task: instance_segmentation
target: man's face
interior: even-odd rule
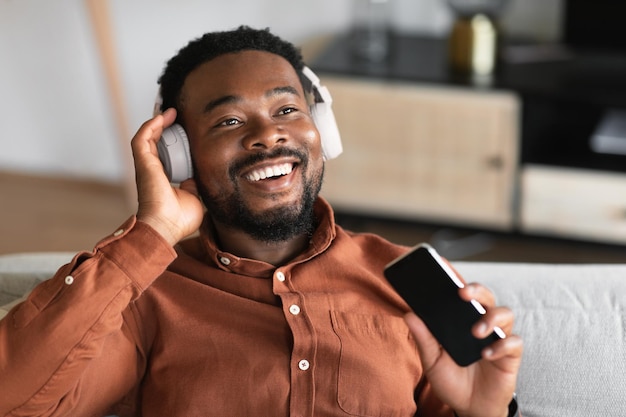
[[[270,242],[286,240],[311,229],[313,203],[320,189],[323,175],[323,162],[318,132],[310,116],[307,101],[297,74],[288,61],[277,55],[259,51],[245,51],[237,53],[225,54],[203,64],[190,73],[186,79],[181,94],[181,118],[189,137],[197,184],[202,198],[213,220],[228,227],[242,230],[257,239]]]

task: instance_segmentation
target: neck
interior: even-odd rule
[[[240,230],[232,228],[220,223],[214,222],[216,235],[216,239],[219,243],[220,248],[237,256],[262,261],[270,264],[276,266],[282,265],[300,254],[308,247],[310,238],[309,233],[303,233],[283,241],[277,242],[268,242],[255,239],[246,233]]]

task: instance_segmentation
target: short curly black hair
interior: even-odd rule
[[[202,64],[224,54],[248,50],[255,50],[264,51],[276,54],[286,59],[299,74],[304,66],[303,59],[300,50],[291,43],[286,41],[271,33],[268,28],[264,29],[254,29],[244,25],[229,31],[209,32],[198,38],[191,41],[168,61],[158,81],[160,85],[161,105],[161,111],[173,107],[179,110],[181,89],[189,73]]]

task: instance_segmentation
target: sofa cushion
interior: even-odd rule
[[[524,356],[518,380],[518,396],[521,409],[524,417],[551,416],[626,416],[626,324],[624,312],[626,308],[626,265],[576,265],[485,263],[457,262],[455,266],[466,280],[481,282],[493,290],[499,303],[510,307],[516,315],[515,331],[524,338]]]

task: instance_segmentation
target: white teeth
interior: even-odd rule
[[[285,175],[287,175],[292,172],[292,164],[288,163],[272,166],[256,170],[247,175],[246,178],[251,181],[258,181],[264,179]]]

